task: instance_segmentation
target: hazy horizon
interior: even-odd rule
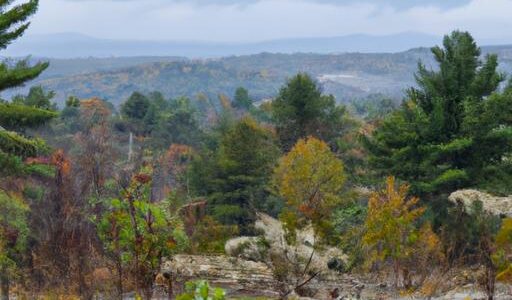
[[[285,54],[302,53],[332,54],[349,53],[395,53],[407,51],[415,48],[430,47],[442,44],[442,36],[409,31],[400,33],[387,35],[378,35],[359,33],[336,36],[296,37],[248,42],[218,42],[198,40],[167,40],[135,39],[111,39],[99,38],[78,32],[66,32],[46,34],[28,34],[2,52],[2,57],[24,57],[29,56],[43,58],[73,58],[96,57],[100,58],[117,57],[135,57],[139,56],[160,57],[212,58],[236,55],[250,55],[262,53],[281,53]],[[477,43],[482,46],[493,46],[510,45],[512,42],[489,39],[476,39]]]
[[[247,0],[243,1],[223,0],[101,0],[45,0],[40,3],[39,11],[33,18],[27,35],[69,32],[77,33],[101,39],[131,40],[172,41],[230,42],[241,43],[268,41],[280,39],[342,36],[360,34],[381,36],[410,32],[439,36],[456,29],[471,31],[476,40],[494,40],[502,43],[512,41],[512,33],[502,29],[512,26],[512,21],[508,12],[512,11],[512,0],[430,0],[426,1],[410,0],[364,0],[360,1],[348,0]]]

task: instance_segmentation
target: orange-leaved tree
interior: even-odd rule
[[[419,199],[415,197],[408,197],[409,186],[405,184],[396,189],[394,177],[387,177],[386,188],[379,192],[374,192],[370,197],[368,205],[368,212],[365,224],[365,233],[362,241],[367,253],[367,267],[385,267],[391,264],[394,273],[395,285],[398,286],[401,278],[405,287],[410,287],[411,279],[414,271],[423,271],[423,265],[438,259],[442,259],[440,242],[428,223],[418,228],[420,217],[425,213],[425,208],[418,205]],[[424,279],[424,275],[419,276]]]
[[[286,281],[295,280],[294,286],[291,290],[287,288],[283,297],[305,285],[312,279],[320,273],[310,269],[314,254],[318,247],[318,240],[324,237],[331,227],[330,220],[334,206],[340,202],[342,198],[340,195],[346,178],[342,162],[334,154],[326,143],[313,137],[297,141],[296,145],[282,158],[274,171],[273,182],[276,192],[285,202],[285,207],[280,216],[285,232],[286,245],[282,248],[286,249],[280,258],[271,259],[274,266],[283,264],[281,269],[286,270],[286,274],[280,277]],[[311,249],[304,249],[304,243],[297,243],[297,231],[301,229],[308,229],[303,232],[311,232],[309,226],[312,226],[312,233]],[[305,251],[311,251],[309,258],[298,254]]]
[[[492,260],[497,270],[497,274],[496,279],[501,282],[510,283],[512,282],[512,262],[511,258],[512,252],[512,218],[505,218],[502,222],[500,229],[496,236],[495,241],[495,251],[492,256]]]
[[[315,235],[322,234],[329,219],[333,207],[341,201],[340,194],[346,179],[342,161],[337,158],[326,143],[313,137],[299,140],[289,153],[282,157],[274,172],[273,183],[278,193],[286,202],[286,207],[280,216],[293,241],[295,230],[310,224],[314,227]]]

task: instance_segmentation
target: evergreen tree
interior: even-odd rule
[[[153,120],[152,117],[156,117],[156,107],[152,107],[150,100],[143,94],[139,92],[133,92],[130,96],[121,106],[121,113],[122,117],[126,118],[124,123],[130,131],[137,135],[144,136],[148,135],[155,124],[156,120]],[[149,116],[146,118],[147,114]]]
[[[133,92],[126,102],[122,104],[121,109],[121,113],[128,118],[134,120],[140,121],[144,119],[150,106],[150,102],[148,98],[144,95],[138,92]]]
[[[452,191],[458,188],[481,184],[485,179],[480,174],[486,167],[503,165],[510,154],[512,137],[509,117],[503,113],[509,111],[510,93],[498,94],[497,89],[504,76],[497,72],[497,59],[495,55],[488,55],[483,62],[479,59],[480,51],[469,33],[456,31],[444,38],[443,48],[437,47],[432,48],[432,52],[439,65],[439,70],[427,70],[421,62],[416,77],[418,88],[411,88],[408,94],[410,99],[403,103],[401,108],[387,117],[366,143],[371,154],[370,159],[376,170],[383,175],[393,175],[402,180],[410,181],[413,194],[435,194]],[[489,116],[495,113],[499,115],[495,118]]]
[[[454,137],[460,136],[465,106],[469,102],[479,102],[496,90],[505,77],[496,71],[498,64],[496,55],[488,55],[484,62],[480,61],[481,50],[476,44],[471,35],[467,32],[454,31],[451,35],[444,37],[443,48],[437,46],[432,48],[432,52],[436,61],[439,65],[439,71],[427,70],[423,64],[419,62],[418,71],[415,77],[419,88],[411,88],[408,92],[409,98],[421,108],[423,112],[435,119],[437,130],[433,133],[437,135],[436,139],[440,141],[446,141]]]
[[[172,144],[182,144],[192,146],[198,146],[202,133],[199,127],[199,123],[197,119],[197,113],[190,102],[189,98],[181,97],[169,102],[166,109],[155,103],[153,101],[144,119],[147,130],[151,130],[152,136],[152,146],[162,149],[166,149]]]
[[[4,49],[15,40],[23,35],[30,23],[26,21],[29,17],[35,13],[38,7],[39,0],[31,0],[25,3],[9,7],[14,1],[12,0],[0,1],[0,49]],[[31,67],[27,60],[21,60],[12,68],[7,61],[0,64],[0,91],[10,88],[19,86],[26,82],[35,78],[48,67],[48,62],[39,63]]]
[[[319,87],[309,75],[304,73],[299,73],[288,81],[286,85],[281,89],[278,96],[272,103],[272,112],[278,135],[284,150],[289,150],[299,139],[314,136],[334,145],[334,140],[342,134],[343,130],[346,111],[345,107],[336,105],[335,98],[331,95],[323,95]]]
[[[235,92],[234,102],[233,103],[233,107],[247,110],[251,108],[252,104],[252,101],[249,96],[248,90],[242,87],[239,87]]]
[[[15,96],[12,100],[13,103],[23,105],[34,107],[47,110],[53,110],[53,111],[57,110],[56,104],[51,101],[55,96],[55,91],[50,91],[46,92],[41,86],[35,86],[31,87],[27,96],[19,95]]]
[[[14,131],[8,130],[23,129],[29,127],[34,127],[41,124],[54,117],[57,114],[47,111],[23,106],[8,104],[0,104],[0,175],[6,176],[13,175],[19,175],[25,171],[25,165],[22,163],[25,158],[34,157],[41,153],[45,153],[47,148],[42,140],[38,139],[30,139]]]
[[[35,127],[47,121],[56,115],[55,113],[32,107],[28,107],[23,105],[7,104],[0,104],[0,173],[6,175],[10,175],[23,171],[22,159],[30,156],[34,156],[39,152],[45,148],[41,140],[31,140],[13,131],[22,131],[27,127]],[[12,42],[23,34],[30,24],[26,20],[37,10],[38,4],[38,0],[32,0],[28,2],[10,7],[13,1],[0,1],[0,49],[4,49]],[[19,61],[13,66],[7,61],[0,63],[0,92],[6,89],[19,86],[26,82],[35,78],[44,70],[48,67],[48,63],[39,63],[33,66],[29,66],[28,59]]]
[[[13,277],[21,275],[19,268],[27,245],[27,239],[29,232],[27,216],[28,214],[28,206],[22,199],[14,195],[10,195],[4,191],[0,191],[0,211],[3,211],[0,215],[0,284],[2,300],[9,299],[9,287]]]
[[[150,103],[150,104],[144,117],[142,120],[143,127],[144,132],[151,134],[154,130],[158,128],[158,123],[161,115],[161,111],[156,103]]]
[[[29,139],[14,131],[8,130],[22,130],[27,127],[35,127],[54,117],[55,113],[33,107],[12,104],[0,103],[0,174],[3,178],[1,185],[9,185],[9,176],[16,175],[27,170],[22,160],[28,157],[35,156],[46,148],[43,142],[38,139]],[[4,190],[0,196],[0,210],[3,216],[0,220],[0,282],[2,299],[9,299],[10,284],[16,275],[18,265],[21,261],[27,235],[27,206],[22,200],[11,196],[4,191],[12,187],[0,186]],[[38,0],[31,0],[25,3],[12,6],[13,0],[0,1],[0,49],[4,49],[13,41],[22,36],[29,24],[26,20],[38,9]],[[48,63],[41,63],[31,66],[27,59],[17,62],[14,66],[8,61],[0,62],[0,92],[10,88],[19,86],[28,81],[35,78],[48,67]]]
[[[279,153],[273,134],[250,117],[244,117],[222,135],[220,139],[220,144],[215,154],[215,161],[208,167],[203,164],[203,168],[207,169],[209,174],[206,174],[206,178],[201,184],[206,185],[206,191],[210,196],[209,203],[213,216],[222,223],[240,226],[241,233],[250,233],[250,227],[254,221],[256,210],[272,209],[267,206],[269,194],[266,187]]]
[[[478,185],[478,187],[497,193],[507,195],[512,193],[512,188],[509,183],[512,182],[512,136],[512,90],[508,88],[502,93],[494,93],[483,101],[475,103],[466,106],[464,120],[462,126],[463,133],[471,137],[472,143],[470,148],[467,153],[468,169],[469,175],[473,183]]]

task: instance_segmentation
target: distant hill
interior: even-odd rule
[[[441,37],[419,33],[410,32],[391,35],[379,36],[360,34],[332,37],[284,39],[250,43],[220,43],[193,41],[165,41],[121,40],[99,39],[76,33],[67,33],[43,35],[30,35],[22,38],[2,53],[7,56],[24,56],[31,55],[39,57],[60,58],[95,57],[159,56],[178,56],[192,58],[222,57],[232,55],[249,55],[263,52],[280,53],[334,53],[357,52],[369,53],[396,52],[404,51],[414,47],[430,46],[440,42]]]
[[[186,61],[186,58],[178,57],[158,57],[154,56],[144,57],[120,57],[100,58],[90,57],[86,58],[64,59],[52,59],[33,57],[32,60],[37,61],[46,60],[50,60],[50,66],[46,71],[41,74],[40,79],[82,74],[119,69],[150,63],[163,62]]]
[[[333,93],[339,102],[346,102],[376,94],[380,94],[397,99],[401,99],[406,88],[414,85],[414,73],[420,60],[428,66],[435,66],[433,59],[428,48],[418,48],[402,52],[390,53],[296,54],[276,54],[266,53],[243,56],[233,56],[215,59],[192,60],[175,57],[151,57],[88,59],[50,60],[51,68],[41,77],[29,85],[39,84],[57,92],[57,100],[61,105],[69,94],[84,98],[97,96],[110,101],[117,105],[123,102],[133,91],[149,92],[160,91],[167,97],[187,96],[193,98],[199,93],[203,93],[216,101],[218,94],[233,95],[236,88],[242,86],[247,88],[256,101],[275,96],[285,80],[298,72],[308,72],[318,79],[326,93]],[[483,55],[490,52],[499,54],[501,71],[512,73],[512,46],[483,47]],[[1,96],[7,99],[16,93],[25,93],[29,86],[4,92]]]

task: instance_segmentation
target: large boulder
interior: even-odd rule
[[[493,196],[493,195],[487,193],[472,189],[465,189],[463,190],[459,190],[454,192],[449,196],[449,200],[454,203],[459,203],[463,204],[466,209],[471,210],[473,203],[477,201],[480,201],[484,210],[492,214],[502,216],[512,217],[512,196],[504,197]]]

